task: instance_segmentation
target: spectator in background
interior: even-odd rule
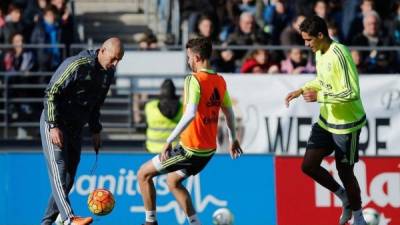
[[[8,13],[5,19],[7,21],[6,22],[3,28],[3,33],[2,42],[5,44],[10,43],[10,39],[13,33],[20,33],[24,35],[26,38],[25,27],[22,21],[22,10],[19,6],[12,4],[10,4]]]
[[[393,4],[392,14],[390,15],[390,19],[386,21],[386,27],[388,27],[389,35],[393,37],[395,44],[395,45],[399,46],[400,44],[400,0],[399,0],[394,3]]]
[[[228,49],[223,49],[225,50],[217,51],[215,52],[215,56],[212,57],[211,61],[211,65],[213,69],[214,70],[223,73],[232,73],[237,72],[237,67],[234,58],[234,53],[232,50]]]
[[[235,27],[239,27],[240,15],[245,12],[252,14],[257,20],[256,22],[261,29],[264,25],[263,17],[263,13],[264,7],[263,0],[226,0],[226,15],[227,21],[229,25],[224,27],[220,35],[221,41],[226,41],[228,35],[234,31]]]
[[[386,25],[388,28],[388,33],[391,38],[392,36],[393,41],[395,46],[400,46],[400,0],[397,0],[393,5],[393,11],[389,20],[387,20]],[[400,51],[397,51],[396,58],[396,62],[397,68],[400,68]]]
[[[13,48],[7,52],[4,56],[3,62],[4,66],[3,67],[5,71],[12,72],[18,71],[19,72],[28,72],[34,70],[35,66],[35,62],[33,53],[23,48],[24,40],[24,36],[20,33],[16,33],[11,36],[11,41],[10,43],[12,44]]]
[[[292,16],[291,12],[288,9],[283,0],[278,0],[274,3],[276,4],[271,4],[265,8],[264,15],[265,27],[264,25],[263,31],[271,35],[272,41],[271,43],[275,45],[279,45],[280,43],[280,36],[283,30],[290,24]]]
[[[143,33],[135,35],[135,37],[137,40],[138,45],[140,50],[155,50],[159,48],[158,44],[158,40],[156,36],[151,29],[148,29]]]
[[[281,61],[281,65],[280,67],[281,73],[292,74],[314,73],[315,72],[315,68],[312,63],[311,58],[304,52],[301,49],[297,48],[292,48],[287,55],[287,57],[285,60]]]
[[[23,13],[23,21],[26,26],[27,31],[30,33],[33,31],[35,24],[39,22],[43,17],[43,12],[47,5],[48,5],[48,1],[46,0],[32,0],[28,2],[27,6]]]
[[[257,74],[268,73],[279,73],[279,67],[273,63],[271,61],[269,53],[264,49],[259,49],[252,51],[249,55],[249,56],[244,59],[244,62],[240,70],[241,73],[253,73]]]
[[[385,37],[381,32],[380,26],[381,24],[379,15],[374,11],[364,14],[363,21],[364,28],[362,32],[355,36],[352,42],[352,46],[367,46],[371,47],[382,46],[390,46],[394,44],[390,37]],[[362,61],[366,63],[367,69],[366,73],[383,73],[392,72],[392,68],[391,66],[394,61],[394,56],[393,52],[381,51],[375,50],[370,51],[362,51]]]
[[[300,33],[299,29],[299,25],[304,21],[305,17],[304,15],[300,14],[295,17],[291,24],[286,27],[282,32],[280,36],[280,41],[281,45],[304,45],[304,41],[301,36]]]
[[[60,42],[66,45],[67,55],[68,56],[70,55],[69,46],[73,43],[79,42],[78,38],[77,33],[74,28],[74,22],[73,17],[69,9],[68,8],[65,0],[51,0],[50,2],[56,9],[56,20],[59,26],[60,32]]]
[[[4,38],[3,35],[5,23],[5,21],[2,8],[0,6],[0,43],[4,42],[3,41],[2,39]],[[0,51],[0,59],[2,55],[3,54],[3,50],[1,48]],[[0,64],[0,71],[2,70],[2,66]],[[2,83],[0,79],[0,84]],[[1,98],[1,94],[0,96]]]
[[[37,77],[33,76],[29,76],[28,72],[34,70],[35,66],[35,62],[34,58],[33,53],[23,48],[24,40],[24,36],[20,33],[16,33],[11,36],[12,49],[7,52],[4,57],[3,62],[5,71],[10,72],[22,72],[9,76],[9,81],[8,81],[10,85],[21,84],[33,84],[37,83]],[[37,104],[33,103],[21,102],[14,102],[9,105],[9,117],[12,121],[16,121],[23,122],[21,121],[29,122],[35,120],[39,115],[40,110]],[[9,89],[8,97],[14,98],[39,97],[36,90],[27,88],[22,91],[21,89]],[[26,130],[18,127],[18,132],[17,136],[20,138],[26,137]]]
[[[182,104],[179,98],[176,94],[176,89],[174,84],[171,79],[165,79],[161,86],[159,98],[149,101],[145,106],[145,112],[147,128],[146,133],[146,148],[148,152],[155,153],[159,153],[161,152],[166,141],[170,134],[176,126],[181,118],[183,109]],[[172,146],[176,146],[178,142],[174,141]]]
[[[356,66],[358,73],[361,74],[366,73],[366,69],[365,65],[362,61],[361,55],[360,51],[356,50],[351,50],[351,55]]]
[[[349,42],[347,43],[351,43],[354,38],[354,36],[362,32],[364,27],[363,24],[363,20],[365,15],[373,11],[374,11],[375,7],[374,0],[362,0],[361,4],[360,5],[361,12],[356,15],[356,16],[351,23],[347,38],[346,36],[346,40]]]
[[[2,8],[0,8],[0,29],[2,29],[5,25],[5,20]]]
[[[233,33],[229,35],[227,42],[228,45],[247,45],[262,44],[266,44],[270,43],[270,39],[264,32],[259,29],[255,23],[254,17],[251,13],[245,12],[240,15],[239,27],[237,27]],[[237,63],[237,65],[241,65],[241,60],[247,51],[245,50],[234,50],[234,58]]]
[[[38,22],[35,27],[32,34],[31,39],[31,44],[48,44],[52,47],[42,48],[37,50],[37,57],[38,61],[39,71],[52,71],[56,69],[61,62],[62,57],[61,54],[61,50],[58,46],[61,42],[61,33],[59,25],[56,20],[57,10],[53,5],[49,5],[44,9],[43,19]]]
[[[191,1],[183,0],[179,0],[180,6],[182,21],[187,20],[188,22],[188,31],[189,33],[193,33],[195,31],[197,22],[199,17],[202,15],[209,15],[215,22],[217,17],[216,12],[216,5],[217,5],[219,1],[213,0],[189,0]],[[217,31],[219,27],[215,27]],[[219,20],[218,22],[214,23],[218,24]]]
[[[198,20],[196,28],[193,33],[189,34],[189,39],[198,38],[200,37],[209,38],[215,45],[218,41],[216,35],[214,31],[214,27],[212,19],[208,16],[206,15],[202,15]]]
[[[328,33],[331,39],[335,41],[340,42],[342,41],[342,37],[339,30],[337,25],[334,20],[329,20],[331,21],[327,21],[327,23]]]
[[[329,8],[327,2],[324,0],[317,0],[314,5],[313,10],[315,14],[316,15],[324,19],[324,20],[328,20],[329,10]]]

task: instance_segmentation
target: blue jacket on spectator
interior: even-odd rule
[[[54,71],[61,62],[62,57],[61,52],[61,48],[56,46],[61,43],[61,32],[59,27],[57,23],[51,25],[46,23],[44,20],[41,20],[35,27],[32,33],[31,38],[31,44],[50,44],[55,46],[53,47],[38,48],[36,52],[39,66],[39,71]]]

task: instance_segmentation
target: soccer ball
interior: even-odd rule
[[[378,211],[372,208],[366,208],[364,209],[363,210],[363,214],[364,218],[366,221],[368,225],[378,225],[380,220],[380,215]]]
[[[88,198],[87,204],[89,209],[93,214],[98,215],[106,215],[110,213],[113,210],[115,202],[113,195],[111,192],[105,189],[96,189],[92,192],[91,192]]]
[[[212,217],[213,219],[213,224],[216,225],[233,225],[234,218],[233,215],[229,209],[225,208],[219,208],[214,212]]]

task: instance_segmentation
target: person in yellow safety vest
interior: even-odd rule
[[[146,134],[146,148],[148,152],[155,153],[159,153],[161,152],[166,141],[170,134],[178,123],[182,116],[182,104],[179,98],[176,94],[176,89],[172,80],[167,78],[162,84],[159,99],[155,99],[148,102],[145,106],[145,111],[147,127]],[[175,146],[178,142],[176,141],[172,143]]]

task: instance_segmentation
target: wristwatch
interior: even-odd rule
[[[53,123],[49,123],[49,129],[52,129],[58,127],[57,124]]]

